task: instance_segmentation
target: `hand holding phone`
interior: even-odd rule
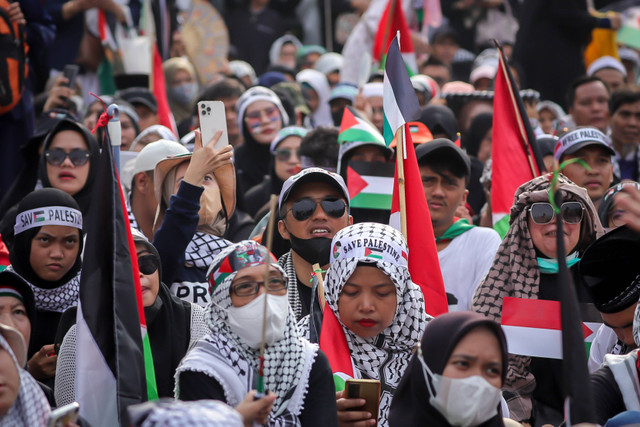
[[[74,424],[78,421],[79,405],[77,402],[73,402],[73,403],[63,406],[52,411],[49,417],[48,427],[65,427],[70,423]]]
[[[222,131],[222,135],[215,144],[214,148],[218,150],[223,147],[229,145],[226,121],[226,116],[224,104],[222,101],[200,101],[198,104],[198,111],[200,128],[203,146],[209,144],[214,137],[217,131]]]
[[[364,400],[364,405],[360,406],[352,406],[348,411],[364,411],[371,414],[371,418],[377,421],[381,386],[379,380],[359,379],[349,379],[345,381],[345,388],[344,395],[346,399],[360,399],[360,401]]]

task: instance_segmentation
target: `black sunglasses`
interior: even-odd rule
[[[158,270],[159,264],[157,259],[154,255],[148,254],[150,255],[145,255],[138,257],[138,261],[139,271],[144,275],[150,275]]]
[[[84,165],[89,161],[90,153],[88,150],[74,150],[68,153],[60,149],[52,149],[48,150],[45,150],[45,157],[46,161],[49,165],[56,166],[60,166],[65,160],[68,156],[74,166],[80,166]]]
[[[309,219],[315,211],[318,204],[319,204],[325,213],[332,218],[339,218],[343,216],[346,210],[346,204],[344,200],[340,199],[323,199],[319,201],[316,201],[310,198],[304,198],[295,202],[294,202],[289,210],[297,221],[303,221]]]
[[[532,220],[535,224],[542,225],[548,224],[555,218],[555,212],[552,205],[550,203],[542,202],[533,203],[529,209],[530,215]],[[580,223],[583,217],[584,208],[580,202],[565,202],[560,207],[560,216],[565,223],[570,224],[576,224]]]
[[[300,150],[294,150],[286,148],[281,148],[283,149],[279,149],[274,152],[275,156],[276,159],[280,161],[288,161],[295,152],[296,157],[300,158]]]

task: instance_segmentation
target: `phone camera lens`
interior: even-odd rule
[[[210,112],[212,110],[210,109],[212,108],[208,107],[206,108],[207,112]]]

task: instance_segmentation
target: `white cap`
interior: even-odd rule
[[[362,93],[365,98],[376,97],[383,97],[383,83],[379,82],[373,82],[371,83],[366,83],[362,88]]]
[[[181,144],[177,142],[164,139],[160,139],[145,146],[139,153],[135,161],[133,172],[133,177],[140,172],[153,171],[158,162],[166,157],[189,153],[189,150]]]
[[[492,65],[484,64],[474,69],[471,73],[469,81],[473,84],[478,80],[482,78],[494,79],[497,72],[497,68]]]
[[[587,75],[591,76],[597,72],[603,69],[613,69],[618,71],[622,73],[626,77],[627,73],[625,68],[623,64],[616,58],[609,56],[602,56],[591,63],[587,70]]]
[[[314,68],[318,71],[322,72],[323,74],[327,75],[333,72],[340,72],[343,66],[344,60],[343,56],[341,54],[333,52],[328,52],[321,55],[315,63]]]

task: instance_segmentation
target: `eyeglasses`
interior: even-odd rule
[[[49,150],[45,150],[45,158],[47,163],[52,166],[60,166],[65,160],[68,157],[74,166],[83,166],[89,161],[90,153],[88,150],[79,150],[81,149],[74,150],[68,153],[60,149],[53,149]]]
[[[264,286],[266,291],[269,293],[277,293],[287,289],[287,282],[283,278],[277,277],[271,277],[266,283],[263,281],[252,281],[239,283],[231,285],[230,289],[237,297],[245,297],[255,295],[259,292],[260,286]]]
[[[140,273],[144,275],[150,275],[157,271],[159,267],[158,259],[153,255],[143,255],[138,258],[138,265]]]
[[[278,108],[274,106],[270,106],[262,110],[249,112],[247,112],[244,117],[250,120],[257,120],[261,119],[262,115],[262,113],[265,113],[269,118],[277,113],[278,113]]]
[[[552,205],[550,203],[542,202],[537,203],[533,203],[529,209],[530,215],[532,220],[535,224],[542,225],[548,224],[555,218],[555,212]],[[581,222],[584,208],[580,202],[564,202],[560,208],[560,216],[565,223],[570,224],[577,224]]]
[[[279,149],[274,152],[275,158],[280,161],[287,161],[291,158],[292,154],[295,154],[298,159],[300,158],[300,150],[294,150],[286,148],[281,148],[283,149]]]
[[[309,219],[315,211],[318,203],[326,214],[333,218],[339,218],[343,216],[346,210],[346,204],[344,200],[340,199],[323,199],[319,201],[316,201],[310,198],[304,198],[295,202],[294,202],[289,210],[294,218],[299,221],[303,221]]]

